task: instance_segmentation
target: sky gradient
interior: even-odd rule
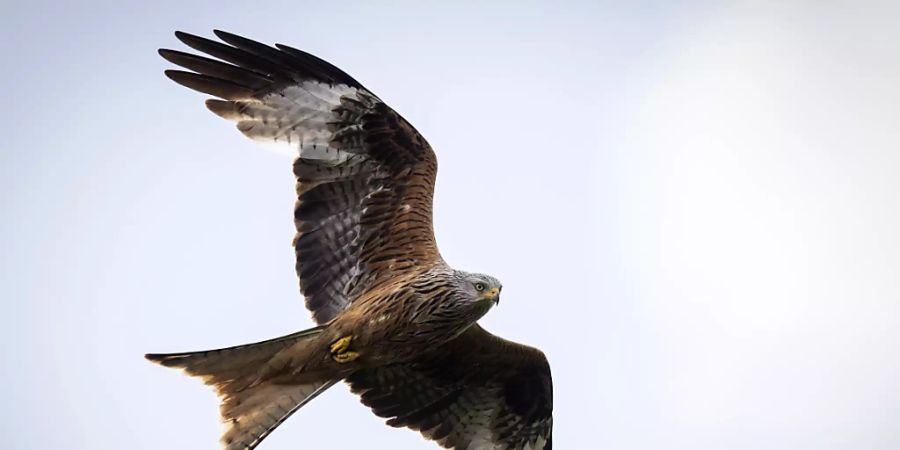
[[[208,36],[214,28],[306,49],[344,69],[406,117],[434,146],[440,163],[435,203],[435,229],[443,257],[456,268],[493,274],[504,282],[504,302],[481,321],[493,333],[542,348],[551,360],[555,390],[555,441],[557,449],[873,449],[900,449],[900,180],[900,29],[900,7],[891,2],[645,2],[441,4],[270,1],[250,3],[164,2],[93,2],[78,6],[36,2],[0,5],[5,108],[0,108],[0,200],[2,204],[0,278],[4,411],[0,420],[5,449],[218,449],[217,399],[199,382],[142,360],[143,353],[215,348],[280,336],[313,325],[299,297],[293,266],[293,181],[289,159],[258,148],[202,106],[204,96],[175,85],[161,74],[169,65],[155,53],[158,47],[184,49],[171,33],[177,29]],[[340,385],[309,404],[266,439],[259,449],[436,448],[411,431],[388,429]]]

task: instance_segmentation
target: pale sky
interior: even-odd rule
[[[667,449],[884,450],[900,448],[900,125],[900,6],[894,2],[788,1],[756,2],[643,2],[442,4],[269,1],[249,3],[163,2],[95,2],[90,6],[29,2],[0,4],[3,106],[0,110],[0,200],[2,204],[0,277],[3,408],[0,424],[4,449],[218,449],[217,399],[200,382],[142,360],[143,353],[216,348],[278,336],[313,325],[299,297],[291,247],[294,192],[289,159],[260,149],[203,107],[204,96],[177,86],[161,74],[169,65],[156,54],[157,47],[184,49],[171,33],[178,29],[210,37],[213,27],[310,51],[346,70],[410,120],[436,149],[440,165],[435,206],[436,236],[445,259],[457,268],[493,274],[504,282],[504,302],[481,321],[492,332],[545,350],[554,374],[556,449]],[[322,448],[432,449],[416,432],[387,428],[341,385],[310,403],[265,440],[259,450]]]

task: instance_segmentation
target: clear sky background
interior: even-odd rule
[[[3,104],[0,110],[0,256],[0,383],[3,401],[0,423],[4,449],[218,449],[217,399],[197,381],[143,361],[142,353],[214,348],[278,336],[313,325],[300,300],[293,268],[293,182],[289,159],[259,149],[203,107],[203,97],[166,80],[157,47],[183,48],[171,34],[176,29],[210,36],[213,27],[306,49],[342,67],[403,114],[431,141],[440,160],[435,217],[436,236],[446,259],[457,268],[493,273],[504,282],[504,302],[481,322],[492,332],[545,349],[552,365],[555,385],[555,442],[558,449],[818,449],[900,449],[900,59],[900,8],[896,2],[835,1],[508,3],[479,4],[269,1],[254,2],[3,2],[0,8]],[[411,431],[388,429],[340,385],[308,405],[263,443],[261,449],[436,448]]]

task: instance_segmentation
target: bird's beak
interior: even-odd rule
[[[500,292],[498,288],[493,288],[483,294],[483,298],[492,301],[495,305],[499,304],[499,296]]]

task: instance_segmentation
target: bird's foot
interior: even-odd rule
[[[333,354],[333,359],[339,363],[344,364],[342,363],[347,363],[357,359],[360,355],[358,352],[349,351],[340,353],[336,354]]]
[[[348,350],[353,337],[352,335],[348,335],[339,339],[330,345],[330,350],[332,354],[337,354],[345,352]]]
[[[354,336],[350,335],[341,338],[331,344],[330,349],[333,359],[340,363],[346,363],[355,360],[360,356],[358,352],[348,351],[353,337]]]

